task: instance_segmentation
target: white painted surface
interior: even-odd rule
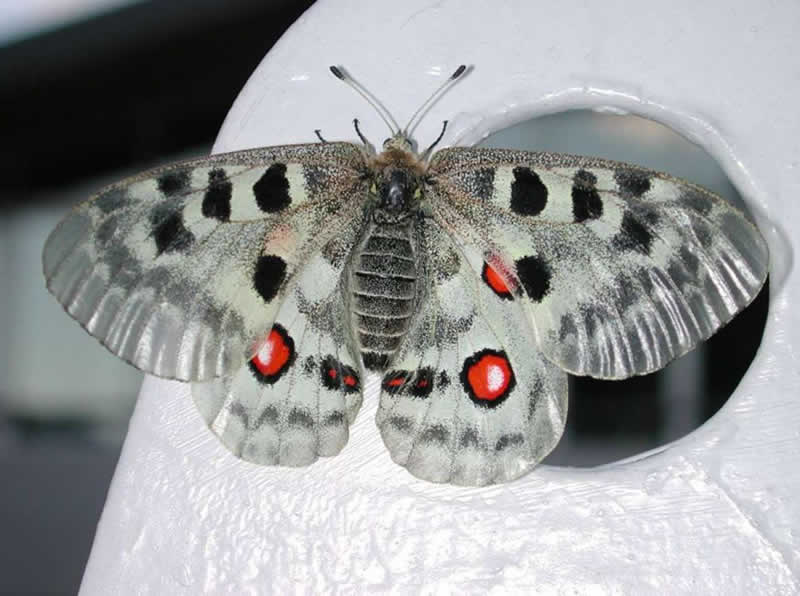
[[[365,134],[379,141],[387,134],[381,122],[358,97],[327,74],[328,63],[346,64],[403,121],[429,89],[461,62],[475,64],[474,71],[436,105],[416,132],[422,143],[434,137],[443,118],[452,119],[447,141],[473,142],[489,132],[534,115],[579,106],[614,106],[662,121],[702,144],[720,161],[758,216],[772,251],[771,309],[761,351],[734,395],[716,416],[684,440],[634,460],[588,470],[541,467],[515,483],[481,489],[465,489],[419,482],[391,462],[373,425],[376,397],[369,394],[343,454],[301,470],[260,468],[237,460],[206,430],[185,386],[149,378],[145,381],[84,578],[82,594],[244,594],[306,592],[444,591],[627,594],[793,594],[800,591],[800,361],[799,279],[790,262],[800,225],[800,119],[797,114],[800,5],[789,1],[763,3],[581,1],[488,3],[476,0],[369,2],[321,0],[296,23],[255,72],[229,114],[215,147],[218,151],[311,140],[317,127],[330,139],[352,139],[351,117],[360,117]]]

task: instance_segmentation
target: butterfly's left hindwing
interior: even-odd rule
[[[362,373],[350,347],[341,276],[345,260],[326,248],[314,256],[299,275],[294,286],[279,310],[272,328],[261,340],[253,357],[233,376],[193,385],[192,392],[195,402],[210,428],[231,451],[242,459],[264,465],[302,466],[310,464],[319,457],[336,455],[346,444],[350,427],[362,402]],[[358,229],[352,220],[338,240],[353,242]]]
[[[525,473],[553,449],[562,433],[566,418],[567,397],[566,374],[544,358],[532,340],[532,330],[520,303],[504,295],[506,289],[496,277],[493,286],[475,275],[472,268],[486,266],[480,252],[457,246],[435,221],[424,220],[426,288],[423,302],[391,368],[384,374],[377,423],[392,459],[422,479],[464,485],[484,485],[511,480]]]
[[[361,217],[364,155],[360,147],[345,143],[260,148],[160,167],[109,187],[73,210],[49,237],[42,257],[48,287],[68,312],[115,354],[148,373],[181,380],[203,380],[234,372],[252,356],[257,342],[271,329],[276,313],[297,270],[328,241],[339,236],[342,228]]]

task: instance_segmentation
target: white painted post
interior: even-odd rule
[[[208,431],[192,403],[187,385],[146,379],[101,520],[82,586],[82,594],[230,594],[415,591],[575,593],[792,594],[800,591],[800,342],[800,278],[790,265],[800,231],[800,66],[800,4],[786,0],[772,3],[676,0],[668,3],[569,0],[485,2],[481,0],[378,2],[320,0],[293,26],[259,66],[228,115],[215,147],[217,151],[313,140],[316,127],[329,139],[354,139],[351,118],[360,117],[365,135],[380,142],[388,132],[364,102],[327,72],[328,64],[344,64],[403,121],[431,89],[459,63],[474,64],[475,70],[437,104],[415,133],[419,140],[434,139],[443,118],[452,121],[444,144],[472,143],[488,133],[536,115],[577,107],[614,106],[664,122],[706,148],[722,165],[755,212],[772,251],[771,308],[762,346],[753,364],[727,405],[700,429],[676,443],[628,461],[588,470],[543,467],[512,484],[468,490],[418,481],[390,461],[372,420],[376,409],[375,383],[369,384],[364,406],[343,454],[303,469],[262,468],[236,460]]]

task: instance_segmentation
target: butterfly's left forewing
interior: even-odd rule
[[[657,370],[713,333],[753,299],[766,279],[768,260],[767,245],[749,218],[713,193],[674,177],[628,164],[578,156],[491,149],[450,148],[435,154],[430,167],[432,215],[459,243],[479,248],[488,260],[496,262],[498,274],[524,306],[534,324],[535,340],[548,358],[568,372],[604,378],[621,378]]]
[[[49,237],[42,258],[49,289],[72,316],[114,353],[150,374],[182,380],[205,380],[235,372],[253,355],[257,343],[269,331],[289,285],[308,260],[330,240],[340,237],[342,229],[361,217],[365,160],[362,148],[345,142],[255,149],[174,164],[149,171],[109,187],[74,209]]]

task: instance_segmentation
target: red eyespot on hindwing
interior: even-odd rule
[[[264,342],[250,361],[249,367],[258,381],[267,384],[271,384],[278,380],[293,363],[295,356],[294,341],[280,324],[275,324]]]
[[[494,268],[484,261],[481,277],[485,283],[489,286],[496,295],[503,299],[512,300],[513,296],[511,291],[506,283]]]
[[[410,387],[410,393],[416,397],[428,397],[434,389],[434,370],[428,367],[417,369],[416,374]]]
[[[484,349],[465,359],[460,377],[463,387],[473,402],[483,407],[494,408],[504,401],[515,386],[515,377],[510,363],[505,352],[489,349]]]
[[[384,377],[382,385],[384,391],[391,394],[396,394],[402,391],[416,397],[424,398],[429,396],[433,390],[435,385],[435,371],[429,367],[424,367],[415,371],[397,370],[389,372]],[[440,380],[447,377],[440,375]],[[442,386],[447,386],[443,382]]]
[[[321,379],[323,386],[333,390],[342,390],[346,393],[350,393],[359,391],[360,387],[359,377],[353,368],[340,362],[332,356],[328,354],[322,361],[320,368]]]
[[[395,394],[401,391],[407,382],[411,378],[411,374],[409,371],[401,370],[397,370],[387,373],[384,377],[382,386],[385,391],[391,394]]]

